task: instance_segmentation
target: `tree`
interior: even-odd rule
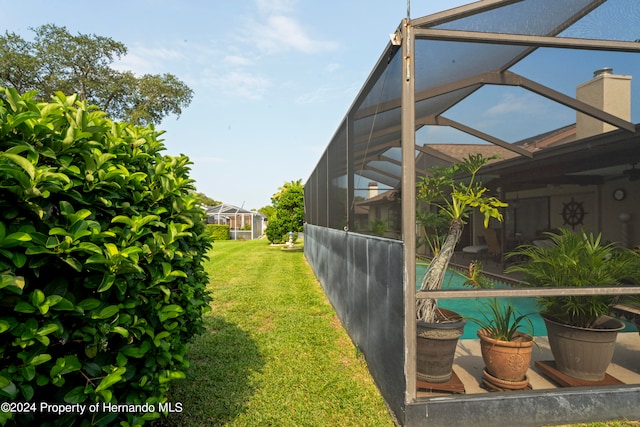
[[[73,35],[64,27],[47,24],[34,29],[35,36],[33,41],[26,41],[17,34],[6,32],[4,36],[0,36],[0,86],[14,87],[19,93],[36,90],[38,100],[47,101],[58,91],[69,95],[77,92],[80,100],[96,105],[114,119],[121,120],[140,125],[159,124],[163,118],[171,114],[179,115],[191,102],[193,91],[172,74],[153,75],[147,74],[137,78],[131,71],[119,71],[110,67],[112,63],[128,53],[125,45],[107,37],[81,34]]]
[[[487,227],[491,218],[501,221],[503,217],[498,208],[506,207],[508,204],[486,194],[488,190],[477,178],[477,174],[481,167],[494,157],[486,158],[479,154],[469,156],[461,162],[449,166],[434,169],[431,175],[422,177],[417,186],[417,200],[436,206],[440,214],[445,216],[450,220],[447,234],[441,244],[431,262],[420,287],[420,291],[436,290],[441,288],[448,265],[457,244],[462,234],[463,227],[473,209],[478,209],[484,217],[484,226]],[[428,323],[433,323],[436,316],[437,301],[429,298],[419,298],[416,302],[416,316],[418,320]],[[461,176],[468,179],[468,182],[461,181]]]
[[[216,206],[222,204],[222,202],[216,200],[209,197],[203,193],[199,192],[194,194],[198,200],[201,205],[210,206]]]
[[[269,205],[270,206],[265,206],[257,210],[261,213],[268,219],[269,219],[273,216],[275,212],[275,208],[273,206]]]
[[[282,242],[284,234],[290,231],[297,232],[303,231],[304,219],[304,187],[301,180],[287,182],[273,195],[271,200],[274,210],[273,214],[269,218],[269,223],[266,231],[268,239],[274,243]]]

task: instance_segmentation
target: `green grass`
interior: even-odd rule
[[[261,241],[217,241],[207,267],[213,299],[211,312],[207,318],[207,332],[190,344],[188,356],[191,363],[186,379],[172,383],[169,401],[182,403],[183,412],[171,414],[153,425],[162,426],[395,426],[361,356],[346,334],[305,259],[301,251],[285,251]],[[638,422],[619,421],[606,423],[575,424],[571,427],[616,427],[639,426]]]
[[[207,318],[207,332],[190,344],[188,356],[191,363],[186,380],[173,382],[168,401],[183,403],[183,413],[170,415],[157,425],[212,426],[222,425],[235,426],[394,426],[393,421],[361,357],[346,334],[305,259],[302,251],[285,251],[278,247],[269,246],[265,241],[217,241],[207,267],[213,299],[211,312]]]

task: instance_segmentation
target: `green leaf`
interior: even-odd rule
[[[82,271],[83,267],[82,263],[77,259],[71,256],[68,256],[62,259],[62,260],[74,269],[75,271],[80,272]]]
[[[116,276],[108,272],[105,272],[101,283],[98,289],[98,292],[103,292],[111,288],[115,281],[116,277]]]
[[[100,300],[93,298],[89,298],[84,300],[83,300],[76,305],[78,307],[82,309],[83,310],[92,310],[100,306],[101,302]]]
[[[14,400],[17,398],[18,394],[18,390],[16,386],[13,382],[10,381],[9,384],[4,387],[3,386],[0,390],[9,396],[10,400]]]
[[[115,315],[119,312],[120,309],[118,305],[112,305],[102,308],[97,314],[93,314],[92,317],[94,319],[106,319],[111,317]]]
[[[63,398],[64,401],[71,404],[84,402],[88,396],[84,392],[85,386],[77,386],[68,392]]]
[[[23,289],[24,289],[25,283],[24,277],[20,276],[16,276],[11,274],[0,274],[0,289],[8,287],[15,288],[19,291],[15,293],[21,294]]]
[[[14,306],[14,311],[22,313],[32,313],[36,312],[37,309],[26,301],[20,301]]]
[[[15,232],[6,236],[0,240],[0,248],[8,248],[17,246],[24,242],[28,242],[32,240],[30,234],[22,232]]]
[[[40,354],[30,359],[29,364],[36,366],[47,362],[52,359],[51,355],[47,354]]]
[[[124,224],[130,228],[133,226],[133,220],[130,218],[126,216],[123,215],[119,215],[114,217],[111,221],[111,223],[120,223]]]
[[[156,347],[159,347],[161,343],[161,340],[171,335],[170,333],[166,331],[163,331],[159,333],[154,337],[154,343]]]
[[[63,358],[58,358],[55,365],[51,368],[50,372],[50,376],[53,377],[59,375],[64,375],[76,371],[80,370],[82,367],[81,363],[75,355],[68,355]]]
[[[0,152],[0,158],[4,157],[10,160],[22,168],[29,176],[32,181],[35,177],[35,168],[33,164],[25,158],[21,156],[16,154],[12,154],[4,152]]]
[[[21,368],[21,372],[23,376],[27,381],[31,381],[34,377],[35,378],[36,373],[36,369],[35,366],[31,365],[26,365]]]
[[[117,246],[115,244],[111,243],[105,243],[105,246],[107,250],[109,256],[112,258],[118,255],[119,251]]]
[[[125,373],[127,368],[122,367],[118,367],[115,371],[111,373],[101,380],[100,384],[98,386],[95,391],[98,392],[106,389],[110,387],[114,384],[122,380],[121,374]]]
[[[143,341],[139,347],[131,345],[126,347],[122,348],[122,353],[127,356],[136,358],[140,358],[144,357],[147,352],[151,349],[151,345],[149,341]]]
[[[180,306],[175,304],[171,304],[163,307],[157,312],[161,322],[163,322],[169,319],[179,317],[185,310]]]
[[[50,323],[38,329],[37,334],[42,336],[47,335],[56,331],[60,329],[59,328],[57,324],[53,323]]]
[[[11,325],[9,322],[0,319],[0,333],[6,332],[6,331],[10,329]]]
[[[59,302],[54,303],[50,301],[49,302],[49,298],[54,297],[59,297],[56,295],[54,296],[47,297],[47,299],[44,303],[48,303],[51,308],[52,306],[54,310],[61,311],[71,311],[75,309],[75,308],[72,302],[64,298],[60,298]]]
[[[31,385],[27,384],[22,384],[20,385],[19,386],[20,390],[25,401],[29,401],[33,398],[34,394],[35,394],[34,389]]]
[[[37,307],[43,304],[46,298],[44,294],[40,289],[37,289],[32,292],[31,303],[33,306]]]
[[[128,338],[129,334],[128,330],[125,329],[125,328],[118,326],[114,326],[116,327],[112,327],[111,330],[112,332],[117,333],[126,338]]]

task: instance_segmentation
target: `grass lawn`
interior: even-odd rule
[[[182,402],[183,413],[170,415],[157,425],[212,426],[222,425],[239,426],[394,426],[393,421],[368,371],[364,360],[357,352],[337,318],[301,251],[286,251],[261,241],[219,241],[215,243],[207,268],[213,300],[212,311],[207,318],[207,332],[191,343],[188,356],[192,366],[187,370],[187,379],[172,383],[169,402]]]
[[[182,403],[183,410],[151,425],[158,426],[369,426],[383,427],[395,425],[368,371],[363,358],[357,352],[337,318],[301,251],[285,251],[261,241],[216,241],[207,266],[213,299],[211,312],[207,317],[207,331],[190,345],[188,357],[191,363],[186,380],[174,381],[168,398],[171,403]],[[640,426],[635,420],[605,423],[576,424],[571,427],[617,427]]]

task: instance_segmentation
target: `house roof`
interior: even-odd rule
[[[249,214],[256,215],[264,217],[264,216],[261,212],[247,210],[233,205],[222,203],[224,204],[217,205],[212,207],[208,207],[206,210],[207,215],[211,216],[212,215],[226,215],[245,214]]]
[[[395,202],[399,200],[399,191],[395,189],[386,191],[368,199],[356,202],[356,207],[366,207],[378,205],[387,205],[391,202]]]

